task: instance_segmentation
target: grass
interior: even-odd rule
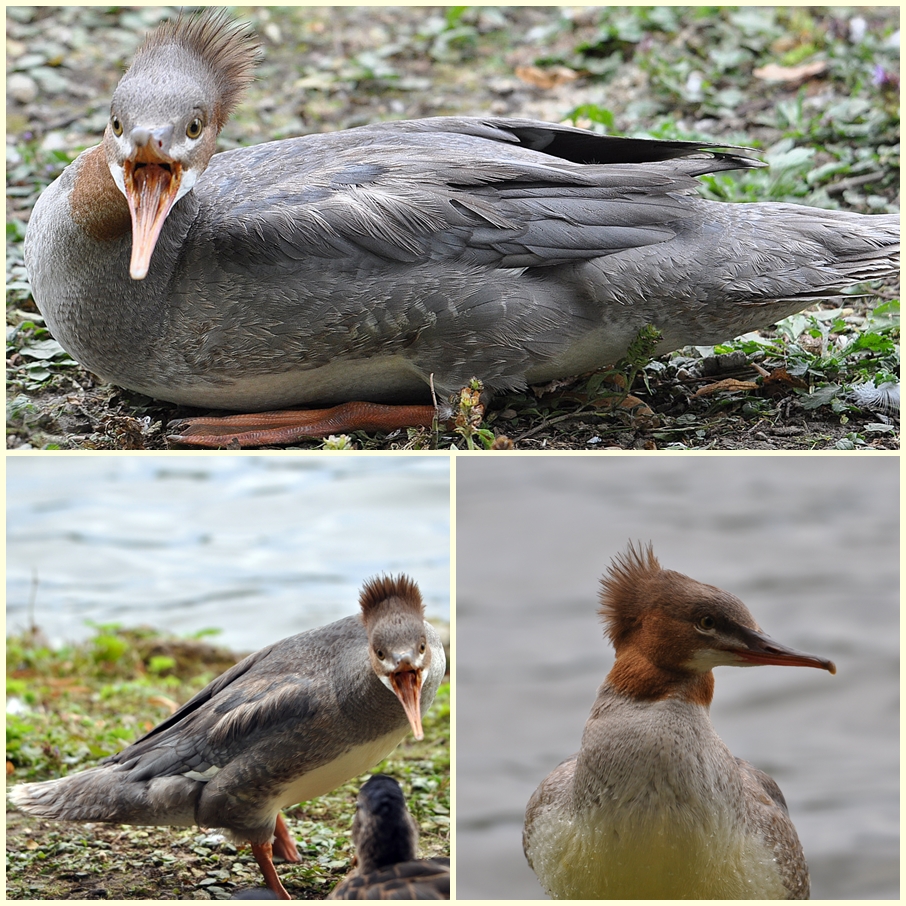
[[[95,627],[95,634],[86,642],[52,650],[36,631],[7,639],[7,777],[14,782],[44,780],[85,769],[145,733],[239,658],[201,639],[170,639],[147,629],[126,630],[113,625]],[[228,898],[235,889],[262,886],[261,875],[247,847],[238,847],[198,828],[167,828],[57,823],[10,811],[7,815],[7,895],[9,899]],[[425,738],[420,742],[408,737],[386,761],[373,769],[393,776],[401,783],[410,809],[421,829],[420,851],[423,856],[449,855],[450,806],[449,761],[450,687],[445,682],[423,721]],[[367,775],[348,782],[327,796],[288,810],[285,815],[303,858],[299,865],[278,865],[281,880],[295,898],[324,898],[349,869],[352,856],[350,835],[356,795]]]

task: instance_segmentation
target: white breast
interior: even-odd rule
[[[527,831],[527,852],[536,873],[551,897],[577,899],[618,898],[671,899],[683,898],[776,899],[786,895],[772,851],[746,819],[745,794],[735,759],[713,729],[705,708],[674,700],[637,704],[625,700],[588,721],[572,784],[547,800]]]
[[[272,799],[274,813],[280,809],[327,794],[349,780],[367,771],[390,754],[408,732],[408,726],[380,738],[352,748],[333,761],[306,773],[278,791]]]

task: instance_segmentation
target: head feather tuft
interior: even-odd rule
[[[643,604],[647,601],[646,586],[662,573],[662,568],[653,551],[653,546],[650,542],[643,548],[641,544],[636,545],[630,542],[625,553],[616,555],[613,559],[607,573],[601,580],[599,613],[605,624],[608,635],[615,647],[642,620]]]
[[[217,95],[216,117],[218,130],[223,126],[237,103],[242,92],[253,79],[253,72],[260,58],[260,46],[248,25],[234,21],[221,9],[210,9],[197,15],[186,16],[182,13],[175,19],[163,23],[147,37],[138,50],[127,76],[140,74],[147,65],[154,64],[156,54],[171,46],[185,52],[205,70],[213,80]]]
[[[363,615],[369,615],[383,608],[386,603],[392,599],[403,603],[409,609],[423,616],[424,612],[424,606],[421,594],[417,584],[408,576],[401,574],[396,577],[381,575],[368,580],[364,585],[361,592],[359,602]]]

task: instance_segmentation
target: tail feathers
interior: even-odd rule
[[[863,215],[849,212],[825,211],[789,206],[782,206],[789,218],[787,222],[803,243],[815,243],[815,247],[824,249],[829,261],[824,265],[829,272],[838,271],[841,288],[852,283],[898,275],[900,262],[900,220],[898,215]],[[792,244],[795,250],[796,244],[794,239]]]
[[[154,778],[150,781],[132,782],[122,773],[107,767],[99,767],[66,777],[46,782],[22,784],[15,787],[9,793],[9,800],[21,810],[40,817],[70,821],[94,821],[142,825],[165,825],[188,826],[195,824],[195,804],[204,784],[179,775]]]
[[[844,228],[850,224],[844,221],[838,235],[839,243],[828,242],[829,249],[838,255],[838,266],[845,279],[860,282],[898,275],[900,264],[900,222],[898,216],[888,215],[863,216],[857,221],[851,221],[852,229],[848,231]]]
[[[864,282],[896,277],[900,268],[900,224],[898,215],[864,215],[850,212],[826,211],[786,204],[763,203],[746,205],[725,205],[721,212],[730,216],[726,225],[736,252],[729,272],[724,274],[727,295],[744,305],[770,307],[778,320],[786,309],[791,314],[811,301],[836,298],[846,289]]]

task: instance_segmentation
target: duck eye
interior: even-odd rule
[[[705,630],[712,630],[716,627],[715,619],[711,616],[704,616],[699,619],[698,623],[699,627]]]
[[[123,126],[121,121],[118,116],[112,114],[110,122],[114,134],[118,137],[123,134]]]
[[[199,137],[202,131],[202,123],[200,119],[196,117],[187,125],[186,134],[190,139],[195,139]]]

